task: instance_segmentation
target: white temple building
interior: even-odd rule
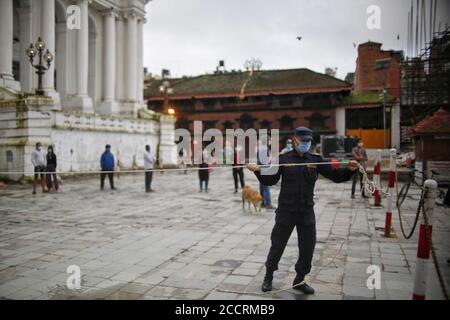
[[[175,119],[170,116],[146,112],[143,96],[144,71],[143,64],[143,28],[148,0],[0,0],[0,40],[2,45],[0,51],[0,172],[20,170],[33,173],[29,156],[36,142],[42,142],[44,146],[52,144],[60,160],[59,171],[98,170],[98,159],[105,144],[112,144],[112,149],[123,168],[138,167],[142,165],[142,154],[145,144],[150,144],[164,164],[175,164],[174,125]],[[39,81],[25,50],[40,37],[55,59],[43,77],[44,98],[33,95]],[[8,178],[18,180],[21,175],[11,174]]]

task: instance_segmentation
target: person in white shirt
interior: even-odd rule
[[[34,169],[34,177],[32,185],[32,193],[36,195],[36,181],[39,177],[40,175],[40,180],[42,189],[42,193],[46,193],[44,180],[45,176],[46,160],[46,155],[44,151],[42,149],[42,145],[39,141],[37,144],[36,142],[36,149],[32,151],[31,156],[31,161],[33,165]]]
[[[153,172],[151,171],[154,167],[154,162],[155,164],[156,159],[151,151],[150,145],[146,145],[145,147],[144,158],[145,181],[145,188],[146,192],[154,192],[154,191],[151,187],[152,180],[152,176]]]

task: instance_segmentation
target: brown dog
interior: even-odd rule
[[[262,197],[258,191],[252,189],[249,185],[245,185],[242,191],[242,204],[244,212],[245,210],[245,203],[248,202],[249,209],[250,211],[251,205],[252,204],[253,204],[255,209],[255,212],[258,212],[258,208],[259,208],[259,212],[261,212],[262,201]]]

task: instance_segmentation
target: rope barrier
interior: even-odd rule
[[[412,180],[402,187],[399,193],[397,179],[397,173],[396,176],[396,206],[398,214],[399,219],[400,227],[402,234],[405,239],[410,239],[414,233],[417,227],[419,218],[421,213],[422,213],[425,224],[425,233],[426,239],[429,244],[433,262],[438,278],[442,293],[445,299],[449,301],[449,296],[448,291],[446,287],[445,280],[442,274],[438,261],[436,251],[432,238],[429,226],[429,221],[425,207],[425,199],[427,196],[426,192],[430,192],[425,188],[421,186],[416,183],[416,185],[421,191],[419,202],[416,212],[412,228],[408,234],[406,234],[404,226],[403,221],[401,210],[401,206],[406,198],[409,191]]]
[[[421,210],[423,209],[424,197],[424,189],[419,186],[421,189],[421,195],[419,201],[419,203],[414,220],[413,225],[408,235],[405,231],[403,220],[401,212],[401,206],[406,198],[407,195],[410,189],[410,185],[411,181],[406,185],[403,186],[399,193],[397,179],[397,172],[395,173],[396,179],[395,183],[396,187],[396,206],[398,214],[399,221],[402,234],[405,239],[410,239],[414,233],[419,219]]]
[[[447,290],[445,281],[443,276],[437,259],[436,250],[433,243],[431,233],[428,217],[424,206],[424,202],[422,202],[422,211],[425,224],[426,228],[425,227],[425,232],[427,240],[430,245],[430,249],[432,256],[433,263],[436,270],[436,271],[443,296],[444,296],[445,300],[449,300],[449,294]]]
[[[197,171],[204,170],[210,170],[211,167],[200,168],[201,167],[191,167],[189,168],[168,168],[166,169],[162,168],[154,169],[120,170],[120,173],[134,173],[157,172]],[[266,165],[259,165],[260,168],[281,167],[313,166],[322,165],[336,165],[337,163],[344,164],[349,164],[345,161],[340,162],[321,162],[299,163],[274,164]],[[113,173],[117,173],[117,171],[109,170],[111,171],[95,170],[81,170],[77,171],[69,171],[47,172],[39,172],[39,174],[55,174],[55,173],[64,175],[67,174],[73,175],[74,174],[90,174]],[[25,174],[34,175],[36,172],[16,171],[0,171],[0,175],[27,175]],[[221,165],[212,167],[214,169],[225,169],[243,168],[247,167],[247,163],[242,165]],[[361,173],[361,168],[365,171],[361,166],[360,171]]]

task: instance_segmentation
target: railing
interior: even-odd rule
[[[99,114],[91,115],[63,112],[54,112],[53,126],[57,128],[66,128],[83,130],[116,131],[114,132],[120,131],[134,133],[141,133],[156,134],[159,127],[159,123],[153,120],[127,119],[111,116],[97,115]]]

